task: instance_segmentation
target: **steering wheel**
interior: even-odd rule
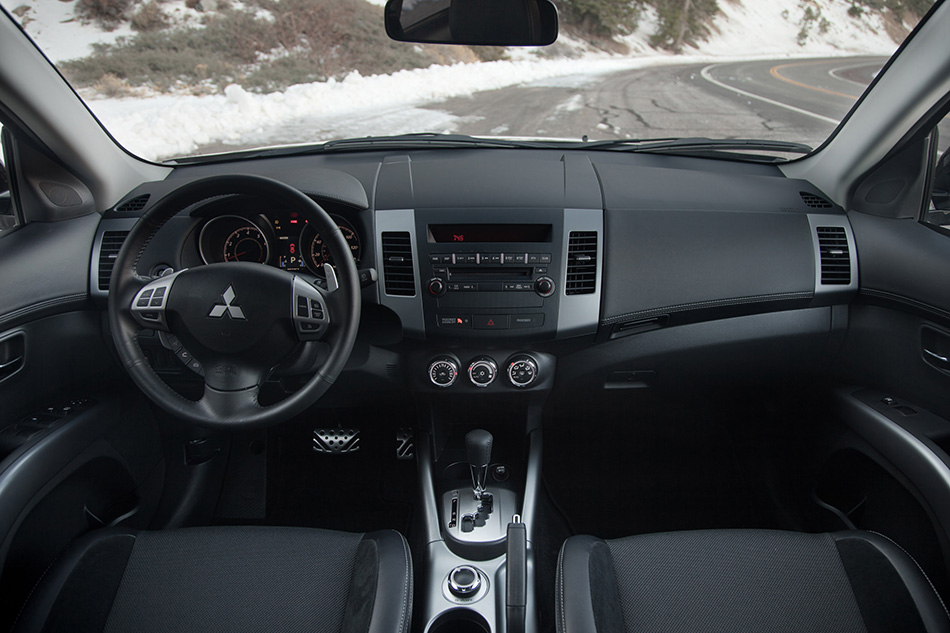
[[[272,179],[248,175],[225,175],[205,178],[184,184],[157,202],[132,228],[117,257],[111,277],[108,304],[109,319],[119,357],[134,382],[153,401],[173,415],[207,427],[231,429],[265,425],[287,420],[313,404],[335,382],[349,357],[356,338],[360,314],[360,288],[357,271],[349,248],[336,223],[318,204],[297,189]],[[336,265],[336,270],[325,264],[329,290],[319,289],[302,276],[259,263],[241,262],[217,263],[184,270],[156,278],[139,275],[137,267],[145,249],[162,226],[184,208],[213,197],[233,194],[261,197],[296,212],[309,221],[324,240]],[[197,401],[188,400],[169,387],[152,369],[138,343],[137,334],[145,328],[174,334],[199,365],[205,382],[203,396]],[[306,341],[326,340],[330,353],[321,367],[299,390],[279,402],[263,407],[258,400],[261,385],[271,371]]]

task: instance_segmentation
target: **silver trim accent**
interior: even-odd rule
[[[601,295],[604,264],[604,248],[603,209],[565,209],[563,226],[558,318],[556,333],[557,338],[564,338],[596,333],[600,317]],[[593,231],[597,233],[597,273],[594,293],[582,295],[566,295],[567,286],[566,279],[568,264],[568,252],[569,236],[572,231]]]
[[[459,372],[459,366],[452,358],[437,358],[430,363],[428,370],[428,374],[430,382],[437,387],[442,388],[448,388],[455,384],[458,378]],[[441,384],[435,381],[432,373],[435,367],[438,363],[445,363],[451,366],[455,372],[451,382],[445,384]]]
[[[187,269],[183,269],[161,277],[146,284],[136,293],[131,302],[130,310],[133,317],[143,328],[168,331],[165,313],[172,286],[176,278]],[[161,289],[161,297],[154,296]],[[145,301],[144,307],[139,305],[140,301]]]
[[[415,217],[413,209],[395,209],[391,210],[377,210],[375,216],[376,268],[380,277],[378,288],[380,304],[393,310],[399,318],[406,333],[420,338],[425,338],[424,316],[422,298],[422,290],[419,267],[419,249],[417,241]],[[382,237],[383,232],[401,232],[409,232],[413,258],[413,274],[416,291],[414,296],[396,296],[385,294],[385,268],[383,260]]]
[[[298,275],[294,275],[292,284],[291,313],[298,339],[304,341],[319,340],[328,329],[331,322],[329,310],[323,295],[319,289]],[[302,298],[306,303],[307,316],[299,316],[297,309],[298,303]],[[314,307],[312,302],[316,302],[318,306]]]
[[[813,247],[815,272],[814,283],[814,296],[816,301],[812,305],[820,305],[826,303],[829,298],[835,298],[857,292],[858,286],[858,265],[856,244],[850,223],[846,215],[807,213]],[[831,227],[844,229],[848,244],[851,279],[849,285],[821,285],[821,255],[817,229],[820,227]]]
[[[517,388],[526,388],[531,386],[539,377],[539,370],[537,362],[530,356],[524,354],[520,354],[512,357],[508,362],[508,366],[507,373],[510,384]],[[514,366],[521,362],[525,362],[531,369],[533,373],[529,381],[524,383],[520,383],[515,380],[512,373]]]
[[[490,358],[485,357],[474,360],[468,367],[468,374],[470,382],[477,387],[482,388],[486,388],[494,382],[497,377],[497,366],[494,360]],[[474,380],[473,375],[473,371],[479,366],[483,366],[488,368],[491,374],[490,380],[486,383],[479,383]]]
[[[89,281],[89,285],[90,295],[94,298],[106,298],[108,295],[108,291],[100,289],[98,284],[99,270],[99,261],[104,233],[108,231],[130,231],[139,219],[137,218],[118,218],[102,220],[99,224],[94,240],[90,264]]]
[[[457,597],[467,597],[478,592],[482,585],[481,574],[480,570],[470,565],[460,565],[452,570],[447,577],[448,586],[453,595]],[[473,580],[469,583],[462,584],[458,581],[457,576],[460,572],[468,572],[472,574]]]

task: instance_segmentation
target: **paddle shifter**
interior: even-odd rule
[[[471,471],[474,494],[476,500],[482,500],[485,494],[488,472],[492,449],[493,437],[490,432],[480,429],[476,429],[466,434],[465,439],[466,452]]]

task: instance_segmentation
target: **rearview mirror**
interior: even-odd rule
[[[558,29],[557,9],[551,0],[388,0],[385,9],[385,25],[388,36],[397,41],[421,43],[508,46],[541,46],[551,44],[557,39]]]

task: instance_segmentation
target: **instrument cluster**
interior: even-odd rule
[[[289,271],[307,271],[322,278],[324,263],[334,263],[328,248],[319,232],[297,213],[289,211],[276,211],[247,216],[237,215],[219,215],[208,220],[201,229],[198,239],[198,250],[205,264],[236,261],[256,262],[270,265]],[[361,242],[358,232],[349,221],[339,215],[331,215],[343,234],[358,268],[361,255]]]

